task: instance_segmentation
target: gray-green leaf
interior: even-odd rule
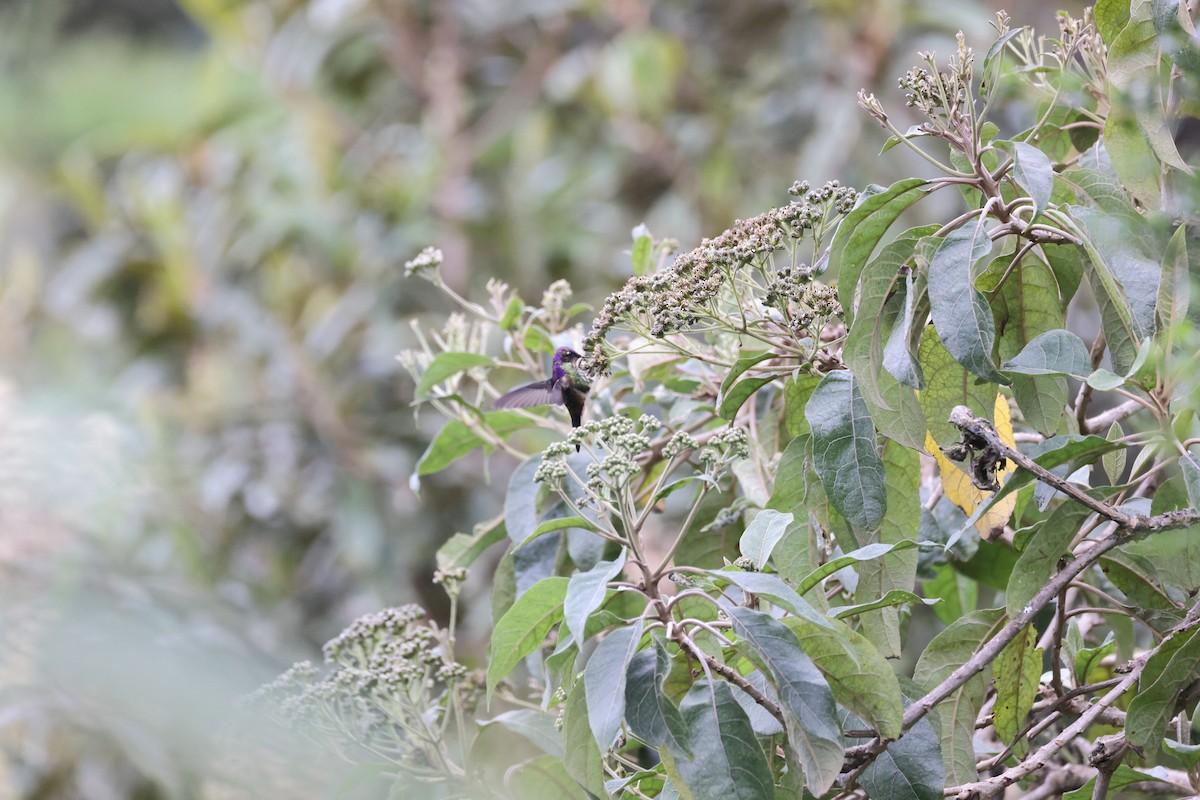
[[[875,429],[865,403],[856,386],[854,377],[848,371],[840,370],[827,374],[806,404],[806,416],[812,428],[814,466],[835,509],[853,526],[862,530],[869,530],[878,526],[886,511],[885,469],[877,449]]]

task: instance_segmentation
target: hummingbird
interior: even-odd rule
[[[574,365],[583,357],[571,348],[558,348],[554,354],[551,377],[547,380],[530,383],[512,390],[498,398],[493,405],[497,408],[522,408],[546,405],[564,405],[571,418],[572,427],[577,428],[581,425],[582,414],[587,394],[590,389],[590,382]],[[578,444],[576,450],[581,451]]]

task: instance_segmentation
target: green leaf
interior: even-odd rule
[[[599,530],[594,523],[582,517],[573,516],[551,519],[540,523],[528,537],[519,544],[523,545],[546,534],[567,529],[579,529],[593,531]]]
[[[568,579],[560,577],[551,577],[538,582],[518,598],[498,622],[492,635],[487,681],[487,689],[489,696],[497,684],[511,672],[523,658],[540,647],[552,627],[561,621],[568,584]]]
[[[1066,330],[1059,329],[1046,332],[1034,338],[1022,349],[1018,355],[1004,364],[1005,371],[1031,375],[1068,375],[1085,379],[1092,371],[1092,363],[1087,347],[1078,336]]]
[[[608,583],[622,572],[625,562],[625,551],[623,548],[617,559],[610,561],[601,561],[588,571],[577,573],[570,577],[563,605],[563,618],[567,627],[581,645],[586,639],[585,631],[588,618],[604,602],[608,589]]]
[[[1024,142],[1004,142],[995,142],[997,147],[1009,153],[1013,159],[1012,178],[1029,196],[1034,202],[1034,219],[1048,206],[1052,194],[1055,174],[1049,158],[1041,149]]]
[[[1154,758],[1158,753],[1167,723],[1175,714],[1176,702],[1180,692],[1193,680],[1193,672],[1200,663],[1200,631],[1192,630],[1174,634],[1160,645],[1158,650],[1147,661],[1139,680],[1138,693],[1128,707],[1125,731],[1128,742],[1135,747],[1145,749],[1147,757]]]
[[[740,540],[740,549],[743,556],[751,559],[757,569],[762,569],[766,564],[773,550],[782,538],[795,516],[791,513],[783,513],[770,509],[765,509],[758,514],[746,529]]]
[[[631,258],[634,275],[639,276],[644,275],[651,271],[653,267],[652,253],[653,249],[653,238],[645,224],[639,224],[632,232],[634,242],[631,254]]]
[[[689,733],[690,754],[666,749],[662,753],[668,776],[686,788],[686,795],[694,800],[770,800],[775,797],[774,781],[764,753],[752,728],[747,714],[734,697],[729,684],[723,681],[711,683],[704,681],[694,685],[680,705]]]
[[[920,525],[920,458],[918,452],[893,441],[886,441],[883,453],[886,475],[886,488],[888,512],[877,531],[869,537],[886,545],[917,539]],[[893,590],[910,590],[914,585],[918,560],[918,552],[897,550],[882,559],[864,563],[858,569],[859,579],[854,601],[860,606],[880,603],[876,598],[893,596]],[[900,619],[898,611],[889,603],[863,609],[862,633],[876,643],[885,656],[893,658],[901,656]]]
[[[1072,217],[1079,223],[1094,275],[1097,279],[1096,293],[1101,303],[1103,329],[1112,355],[1115,371],[1123,373],[1129,371],[1141,342],[1155,334],[1156,308],[1161,269],[1157,261],[1141,253],[1138,246],[1139,230],[1143,224],[1135,218],[1119,217],[1079,207],[1071,207]]]
[[[812,428],[814,466],[834,507],[854,527],[864,530],[876,528],[886,513],[885,469],[878,453],[874,427],[865,403],[858,391],[853,377],[848,371],[840,370],[828,373],[806,404],[806,416]]]
[[[590,726],[595,740],[601,751],[606,751],[612,746],[624,716],[627,668],[642,639],[643,619],[639,617],[634,623],[613,631],[598,644],[588,660],[585,670],[584,679]]]
[[[1124,189],[1135,197],[1138,202],[1150,209],[1157,210],[1160,204],[1160,177],[1161,165],[1128,102],[1118,97],[1106,117],[1102,137],[1104,148],[1111,158],[1112,166]]]
[[[1120,446],[1100,458],[1111,483],[1115,485],[1121,480],[1126,466],[1127,452],[1124,446]],[[1123,431],[1119,422],[1114,422],[1105,435],[1106,439],[1113,442],[1122,437]]]
[[[1037,257],[1024,257],[1014,265],[1010,257],[994,260],[992,267],[1004,264],[1013,266],[1007,280],[991,296],[998,333],[997,357],[1002,360],[1017,357],[1024,347],[1042,334],[1065,327],[1065,313],[1058,296],[1058,286],[1051,268]],[[1012,377],[1013,394],[1027,422],[1043,433],[1054,433],[1064,425],[1068,386],[1064,377],[1016,375]]]
[[[436,554],[437,569],[445,571],[456,568],[468,568],[484,553],[497,543],[506,538],[506,528],[502,516],[489,522],[476,525],[472,534],[456,533],[439,548]]]
[[[1165,783],[1162,779],[1149,773],[1136,770],[1122,763],[1114,771],[1109,781],[1106,797],[1119,798],[1130,796],[1135,797],[1147,797],[1155,795],[1136,790],[1131,793],[1125,793],[1121,791],[1135,784],[1156,783]],[[1091,800],[1094,796],[1096,779],[1093,777],[1081,787],[1066,793],[1062,795],[1062,800]]]
[[[823,673],[838,702],[855,712],[886,738],[894,738],[900,735],[903,710],[902,699],[899,683],[889,663],[869,640],[837,620],[827,620],[837,626],[831,629],[799,617],[784,617],[782,621],[795,633],[804,651]]]
[[[519,545],[533,538],[538,524],[537,498],[541,487],[533,479],[541,462],[541,454],[534,454],[525,460],[511,473],[506,491],[504,506],[505,523],[509,537],[513,542]]]
[[[925,195],[927,181],[915,178],[898,181],[883,192],[866,197],[840,223],[830,247],[829,269],[838,280],[840,301],[845,311],[847,323],[851,323],[854,316],[854,296],[860,273],[887,230],[901,213]]]
[[[856,563],[878,559],[888,554],[914,548],[926,543],[920,543],[914,540],[903,540],[893,543],[885,543],[879,542],[866,545],[851,552],[831,559],[803,579],[797,586],[797,591],[802,595],[816,587],[827,577],[845,567]]]
[[[920,448],[924,441],[925,423],[914,389],[922,384],[920,369],[909,351],[908,342],[913,322],[916,288],[913,283],[914,267],[909,263],[920,238],[936,229],[936,225],[909,230],[900,238],[884,246],[879,254],[863,270],[860,281],[858,314],[848,334],[842,357],[859,382],[859,388],[881,433],[914,448]]]
[[[655,639],[653,647],[636,654],[629,663],[625,687],[626,720],[632,733],[646,743],[659,749],[666,747],[677,753],[690,755],[689,734],[681,712],[664,691],[664,683],[670,671],[670,656],[661,641]]]
[[[978,598],[978,583],[962,574],[950,563],[938,564],[934,569],[934,577],[922,583],[923,592],[926,596],[941,601],[934,608],[935,615],[943,622],[949,625],[976,609]]]
[[[928,718],[921,718],[901,739],[889,743],[887,747],[863,773],[859,780],[868,797],[883,800],[941,800],[945,784],[945,773],[938,736]]]
[[[977,780],[976,763],[973,741],[976,717],[984,702],[990,680],[991,667],[986,667],[935,708],[932,713],[939,719],[941,749],[947,784],[960,785]],[[987,640],[1003,618],[1003,612],[997,608],[971,612],[959,619],[933,638],[919,657],[914,670],[913,681],[926,691],[931,690],[972,657]]]
[[[772,574],[713,570],[708,573],[712,577],[729,581],[743,590],[769,601],[794,614],[782,620],[799,638],[802,648],[826,677],[838,701],[852,710],[887,737],[894,738],[900,734],[902,703],[899,684],[888,662],[869,641],[839,621],[830,619],[818,611],[778,577]]]
[[[770,375],[748,378],[738,383],[726,394],[722,398],[719,408],[719,416],[725,420],[732,421],[736,416],[738,411],[753,394],[763,387],[775,380],[777,376]]]
[[[444,469],[456,460],[466,455],[484,443],[474,428],[470,427],[459,420],[451,420],[440,430],[417,463],[417,476],[424,476],[436,473]],[[500,437],[504,437],[518,430],[535,426],[537,421],[516,411],[501,410],[482,414],[482,423]]]
[[[1180,225],[1169,240],[1163,260],[1163,275],[1160,281],[1159,292],[1156,303],[1160,329],[1166,330],[1183,321],[1187,315],[1191,285],[1189,274],[1190,261],[1187,246],[1187,225]]]
[[[719,415],[726,420],[732,420],[740,408],[753,393],[775,379],[775,375],[752,377],[738,383],[737,379],[754,366],[766,360],[779,357],[777,353],[770,351],[748,355],[738,359],[723,380],[720,392]]]
[[[525,303],[518,297],[513,297],[507,305],[504,313],[499,322],[499,327],[503,330],[509,332],[513,332],[517,329],[519,320],[525,309]]]
[[[461,372],[475,367],[490,366],[494,363],[490,357],[481,354],[464,352],[443,352],[436,356],[426,369],[416,387],[413,395],[418,399],[426,397],[434,387],[451,377]]]
[[[937,288],[929,294],[933,322],[938,334],[947,350],[956,360],[974,374],[990,382],[1007,384],[1007,379],[997,371],[992,362],[992,352],[996,339],[994,319],[986,298],[973,287],[974,265],[991,251],[992,243],[983,225],[971,224],[950,232],[934,254],[929,267],[929,285]]]
[[[714,489],[719,487],[718,482],[708,475],[699,474],[684,477],[673,481],[667,484],[654,495],[651,503],[656,503],[666,498],[690,484],[700,482],[709,484]]]
[[[590,794],[599,797],[605,797],[603,761],[602,756],[594,740],[590,729],[585,687],[577,681],[567,696],[562,716],[562,742],[564,751],[563,764],[568,774]]]
[[[995,410],[996,386],[972,375],[952,357],[932,328],[926,328],[920,340],[918,356],[926,381],[926,387],[919,398],[929,429],[938,445],[947,446],[962,439],[959,430],[948,422],[949,413],[956,405],[966,405],[979,416],[990,419]]]
[[[1194,509],[1200,509],[1200,457],[1188,450],[1180,458],[1180,466],[1190,505]]]
[[[563,744],[559,733],[555,727],[553,717],[543,712],[526,709],[506,711],[489,720],[483,720],[478,723],[480,727],[499,726],[510,732],[518,734],[537,746],[545,753],[560,758],[564,756]]]
[[[943,601],[938,598],[923,598],[910,591],[896,589],[873,601],[852,605],[831,608],[828,614],[838,619],[845,619],[863,614],[871,611],[903,605],[920,605],[933,606]]]
[[[997,737],[1002,743],[1010,743],[1019,731],[1031,711],[1037,696],[1039,681],[1042,671],[1042,650],[1036,647],[1037,633],[1033,626],[1029,626],[1023,634],[1016,637],[1002,650],[995,663],[996,702],[994,708],[994,726]]]
[[[1053,575],[1058,571],[1060,558],[1068,553],[1070,544],[1079,531],[1081,525],[1091,512],[1080,503],[1069,501],[1057,507],[1039,528],[1020,555],[1008,583],[1006,594],[1007,609],[1010,617],[1015,617]]]
[[[547,755],[523,763],[511,771],[510,788],[514,796],[526,800],[590,800],[588,794],[572,777],[567,771],[561,758]]]
[[[1101,368],[1094,371],[1086,377],[1086,383],[1092,388],[1098,391],[1111,391],[1122,386],[1125,382],[1125,378],[1106,369]]]
[[[789,747],[795,754],[804,772],[808,790],[818,797],[828,791],[840,772],[844,756],[844,748],[835,700],[828,684],[813,662],[805,655],[795,634],[785,625],[766,614],[748,608],[733,607],[728,610],[736,633],[741,641],[753,649],[768,669],[771,681],[777,691],[787,733]]]
[[[781,576],[792,581],[809,572],[818,559],[812,519],[814,506],[818,505],[815,497],[809,497],[821,491],[819,481],[815,480],[810,483],[806,478],[808,436],[797,436],[785,448],[776,470],[775,483],[767,508],[793,514],[793,521],[787,528],[782,539],[773,551],[775,567]]]
[[[1104,42],[1111,47],[1117,36],[1129,21],[1130,11],[1130,0],[1097,0],[1094,7],[1094,12],[1097,28]]]
[[[719,394],[723,397],[728,393],[735,383],[743,374],[754,366],[764,361],[778,357],[778,354],[772,351],[754,353],[738,358],[723,380]]]
[[[1077,686],[1083,686],[1091,682],[1094,670],[1104,659],[1116,652],[1116,643],[1114,634],[1110,631],[1102,644],[1092,648],[1081,648],[1076,651],[1070,665]]]
[[[803,373],[789,378],[784,388],[784,401],[785,405],[784,420],[788,435],[794,438],[811,431],[804,413],[804,408],[815,389],[821,380],[821,376]]]

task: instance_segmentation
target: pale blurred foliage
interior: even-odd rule
[[[416,599],[440,614],[445,600],[429,580],[436,545],[497,509],[497,489],[480,485],[481,460],[468,458],[412,495],[408,478],[431,430],[414,425],[395,354],[412,343],[405,317],[446,313],[430,287],[401,277],[403,262],[431,242],[446,252],[445,275],[461,291],[481,295],[486,278],[499,275],[535,300],[552,279],[568,278],[582,298],[597,302],[628,275],[629,229],[641,222],[688,245],[781,201],[794,178],[884,184],[921,168],[901,155],[877,161],[882,137],[854,104],[857,88],[891,91],[917,49],[945,48],[957,29],[983,42],[989,13],[974,2],[876,2],[488,0],[186,0],[197,26],[169,38],[123,37],[77,25],[63,35],[58,5],[41,0],[0,4],[0,494],[0,747],[0,797],[238,797],[214,765],[249,761],[294,783],[301,777],[282,744],[274,757],[236,746],[237,761],[220,755],[236,698],[367,610]],[[465,636],[486,636],[488,576],[480,569],[467,586]],[[262,777],[262,796],[301,796]],[[495,456],[497,475],[513,465]]]

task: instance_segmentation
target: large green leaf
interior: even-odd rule
[[[840,370],[827,374],[806,404],[806,416],[812,428],[814,466],[834,507],[855,528],[869,530],[878,526],[886,511],[885,469],[878,453],[875,430],[865,403],[858,391],[854,377],[848,371]]]
[[[979,583],[963,574],[951,562],[935,565],[933,578],[922,581],[922,589],[924,596],[941,601],[933,607],[935,615],[944,623],[950,624],[976,609],[978,600]]]
[[[472,368],[493,365],[493,361],[490,357],[481,354],[464,352],[443,352],[436,356],[426,369],[416,387],[414,395],[418,400],[427,396],[436,385],[459,373]]]
[[[538,582],[518,598],[498,622],[492,635],[487,681],[489,696],[499,681],[508,675],[524,657],[540,647],[552,627],[562,620],[563,602],[567,591],[568,579],[560,577],[551,577]]]
[[[1042,650],[1036,647],[1037,632],[1031,625],[1026,631],[1009,642],[1001,652],[995,663],[996,699],[994,709],[994,728],[998,739],[1005,744],[1013,740],[1028,716],[1036,699],[1042,670]]]
[[[945,348],[935,331],[927,327],[920,341],[918,356],[926,381],[926,389],[920,393],[920,402],[930,431],[939,446],[947,446],[960,440],[961,434],[948,420],[950,412],[956,405],[966,405],[979,416],[990,419],[995,409],[996,386],[968,372]]]
[[[608,589],[608,583],[622,572],[625,562],[625,553],[623,549],[617,559],[598,563],[591,570],[577,573],[570,578],[563,605],[563,616],[564,622],[578,643],[586,641],[585,631],[588,617],[604,603]]]
[[[747,714],[734,697],[728,683],[702,681],[695,684],[682,701],[681,708],[689,735],[689,752],[681,752],[666,748],[661,752],[669,776],[681,785],[681,794],[694,800],[770,800],[775,797],[774,781],[764,753],[752,728]]]
[[[514,795],[524,800],[591,800],[588,793],[573,778],[567,771],[562,758],[547,755],[523,763],[516,769],[512,771],[511,788]]]
[[[837,624],[832,629],[801,617],[786,617],[782,620],[796,635],[804,651],[823,673],[839,703],[854,711],[886,738],[894,738],[900,735],[903,709],[899,683],[889,663],[870,641],[838,620],[827,620]]]
[[[1152,758],[1158,753],[1167,723],[1175,714],[1176,703],[1180,692],[1194,679],[1194,672],[1200,664],[1200,630],[1193,629],[1172,636],[1161,644],[1158,651],[1147,661],[1139,680],[1138,693],[1129,705],[1125,730],[1128,742],[1135,747],[1145,750],[1148,757]]]
[[[589,721],[594,738],[601,751],[606,751],[612,746],[624,716],[627,668],[642,639],[643,621],[640,617],[633,624],[618,628],[600,641],[588,660],[584,675]]]
[[[1091,359],[1086,345],[1074,333],[1060,329],[1047,331],[1030,340],[1017,354],[1003,365],[1006,371],[1030,375],[1068,375],[1085,380],[1092,371]]]
[[[886,488],[888,512],[877,531],[870,534],[870,538],[888,546],[917,539],[920,522],[920,461],[918,453],[892,440],[885,443],[883,455],[886,473]],[[855,602],[861,606],[898,590],[911,590],[914,586],[918,557],[916,550],[894,550],[882,558],[864,563],[858,568],[859,580],[855,592]],[[899,657],[901,648],[899,611],[893,606],[888,605],[861,616],[862,632],[878,645],[882,653],[889,658]]]
[[[927,180],[911,178],[896,183],[882,192],[865,197],[841,222],[830,246],[829,269],[838,280],[840,300],[848,322],[853,320],[854,297],[860,273],[887,230],[901,213],[925,195]]]
[[[1065,314],[1058,298],[1058,286],[1051,268],[1035,257],[1025,257],[1013,267],[1008,279],[991,295],[999,338],[997,346],[998,358],[1002,360],[1016,358],[1027,345],[1043,334],[1062,328],[1065,323]],[[1067,381],[1059,376],[1019,376],[1011,376],[1014,396],[1027,421],[1040,431],[1047,433],[1057,432],[1064,422],[1067,399]]]
[[[945,784],[945,773],[938,736],[929,718],[921,718],[901,739],[889,743],[886,748],[865,770],[859,780],[869,798],[881,800],[941,800]]]
[[[798,583],[797,590],[802,596],[816,587],[826,578],[843,568],[851,565],[880,559],[888,554],[916,548],[920,544],[914,539],[906,539],[891,543],[873,542],[843,555],[834,557],[808,575]],[[920,543],[927,545],[931,543]]]
[[[1183,321],[1187,316],[1191,288],[1190,263],[1187,245],[1187,225],[1180,225],[1170,239],[1163,260],[1163,275],[1160,281],[1159,292],[1156,305],[1160,329],[1167,329]]]
[[[760,388],[775,379],[775,375],[752,377],[737,383],[738,378],[755,365],[769,359],[778,357],[776,353],[770,351],[749,355],[738,359],[723,380],[718,401],[719,414],[723,419],[731,420],[736,416],[737,412],[750,396]]]
[[[417,463],[417,476],[424,476],[439,472],[455,461],[484,444],[484,440],[479,435],[476,427],[468,425],[459,420],[450,420],[437,434]],[[517,411],[501,410],[483,414],[477,425],[485,426],[498,436],[503,438],[520,429],[532,427],[537,424],[536,420]]]
[[[806,481],[808,436],[797,436],[785,448],[777,468],[774,488],[767,508],[792,514],[793,518],[773,552],[773,558],[777,571],[785,578],[794,582],[809,572],[818,563],[817,543],[812,518],[813,512],[810,506],[815,504],[811,495],[821,491],[819,481]]]
[[[657,748],[668,747],[675,752],[690,755],[687,726],[679,709],[664,691],[664,683],[670,671],[670,657],[664,645],[656,639],[653,647],[636,654],[629,662],[625,687],[625,713],[629,728],[639,739]]]
[[[973,740],[976,718],[985,699],[990,677],[990,666],[971,678],[932,711],[939,721],[941,749],[948,785],[960,785],[977,780],[976,762]],[[987,609],[973,612],[962,617],[933,638],[919,657],[912,679],[925,691],[931,690],[972,657],[1004,617],[1000,609]]]
[[[505,495],[504,508],[505,523],[509,537],[515,544],[523,544],[532,537],[538,525],[538,496],[542,486],[533,480],[541,461],[541,454],[534,454],[521,463],[511,474]]]
[[[590,729],[585,686],[577,682],[567,695],[562,718],[562,744],[564,752],[563,764],[569,775],[590,794],[599,797],[605,797],[603,760]]]
[[[768,670],[768,675],[778,694],[790,746],[802,767],[809,791],[818,797],[829,790],[841,769],[844,749],[835,700],[829,685],[815,665],[804,653],[796,636],[787,626],[768,615],[748,608],[734,607],[728,610],[736,633],[741,641],[753,649]]]
[[[1009,616],[1016,616],[1050,578],[1058,571],[1060,558],[1068,553],[1070,544],[1079,531],[1080,526],[1091,512],[1080,503],[1068,501],[1056,508],[1038,529],[1022,552],[1009,580],[1006,592],[1006,600]]]
[[[1098,31],[1106,44],[1112,45],[1117,36],[1129,21],[1130,13],[1130,3],[1126,0],[1097,0],[1094,11]]]
[[[436,563],[439,570],[470,567],[479,557],[493,546],[506,538],[506,527],[502,516],[489,522],[477,524],[471,534],[456,533],[439,548],[436,554]]]
[[[995,323],[988,301],[974,286],[974,264],[991,252],[992,244],[985,225],[969,224],[948,233],[933,255],[929,268],[928,283],[934,289],[929,296],[934,326],[947,351],[961,364],[975,375],[995,383],[1007,383],[1007,379],[997,371],[992,361],[992,352],[996,338]]]
[[[1112,215],[1079,207],[1071,207],[1071,215],[1079,224],[1096,282],[1095,290],[1101,305],[1102,323],[1115,370],[1124,375],[1131,367],[1142,342],[1154,334],[1156,323],[1156,308],[1161,272],[1160,263],[1141,252],[1139,230],[1142,224],[1137,218]]]
[[[757,569],[763,569],[776,546],[783,537],[795,517],[791,512],[785,513],[768,508],[758,513],[743,533],[739,544],[742,555],[751,560]]]
[[[803,649],[825,676],[838,701],[872,724],[883,735],[892,739],[900,734],[902,713],[901,691],[895,675],[888,662],[868,640],[838,620],[830,619],[818,611],[774,574],[728,571],[709,571],[710,576],[727,581],[792,613],[782,620],[797,636]]]
[[[914,267],[909,263],[919,239],[937,227],[926,226],[906,232],[904,236],[884,246],[879,255],[865,267],[860,282],[859,313],[849,331],[842,357],[858,380],[860,390],[881,433],[918,450],[924,442],[925,422],[914,390],[921,382],[920,370],[908,347],[913,319],[916,289],[913,284]]]

